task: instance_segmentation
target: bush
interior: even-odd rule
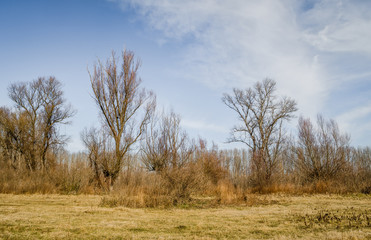
[[[72,163],[60,163],[56,165],[54,169],[47,171],[38,170],[34,171],[30,171],[24,168],[14,169],[6,165],[1,166],[0,171],[0,192],[5,193],[11,193],[18,194],[31,193],[29,194],[38,193],[44,194],[53,193],[70,194],[91,193],[95,193],[89,181],[91,174],[90,169],[82,162],[74,162]]]
[[[131,181],[127,182],[118,182],[119,185],[115,187],[117,188],[110,194],[103,197],[100,203],[100,206],[112,207],[116,207],[120,206],[129,207],[141,208],[146,207],[168,207],[173,205],[174,201],[173,197],[166,187],[166,183],[158,174],[150,173],[144,174],[144,172],[138,173],[131,177]]]

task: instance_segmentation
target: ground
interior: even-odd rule
[[[371,239],[371,195],[316,195],[302,196],[268,195],[251,195],[248,206],[222,206],[211,208],[180,207],[164,209],[136,209],[121,207],[104,207],[100,205],[102,196],[90,195],[20,195],[0,194],[0,239]]]

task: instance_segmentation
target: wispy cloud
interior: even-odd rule
[[[192,39],[186,43],[187,49],[184,59],[184,72],[188,77],[202,82],[211,88],[222,89],[234,87],[245,87],[258,80],[268,77],[273,78],[279,82],[280,91],[297,99],[301,108],[314,115],[319,111],[325,95],[326,84],[324,80],[324,74],[318,61],[318,55],[310,52],[309,45],[303,37],[300,27],[297,23],[295,13],[299,5],[291,1],[247,1],[243,0],[221,1],[216,0],[198,1],[181,1],[159,0],[135,1],[117,0],[124,9],[135,8],[153,28],[162,31],[167,38],[179,40],[186,39]]]
[[[267,0],[257,1],[235,0],[224,1],[218,0],[190,0],[186,1],[178,0],[114,0],[125,10],[135,9],[143,21],[156,30],[162,32],[165,41],[179,41],[185,45],[183,68],[179,74],[198,81],[215,90],[227,90],[233,87],[245,87],[258,80],[269,77],[277,81],[280,92],[297,100],[302,114],[314,117],[317,113],[326,111],[326,100],[341,82],[359,76],[369,77],[369,65],[363,63],[361,67],[348,67],[357,65],[357,61],[371,60],[371,46],[369,42],[371,38],[371,1],[332,0],[326,1]],[[352,121],[342,117],[343,121]]]
[[[367,104],[368,105],[358,107],[338,116],[338,120],[345,125],[346,123],[347,125],[345,126],[349,127],[348,123],[349,124],[355,120],[366,117],[366,116],[371,115],[371,103]]]
[[[364,145],[369,144],[369,133],[371,132],[371,104],[370,102],[362,106],[358,107],[350,110],[336,117],[339,123],[340,127],[348,133],[352,133],[352,137],[359,140],[359,144]],[[360,140],[368,141],[367,143]]]
[[[222,126],[217,125],[212,123],[208,123],[204,121],[197,120],[183,119],[182,121],[182,125],[185,127],[192,129],[194,129],[200,131],[210,131],[222,133],[228,133],[229,131],[229,129],[227,129]]]
[[[306,37],[309,43],[315,47],[323,51],[334,52],[358,52],[364,54],[371,54],[371,45],[368,43],[371,38],[371,17],[370,13],[371,5],[371,1],[331,0],[329,1],[320,1],[311,9],[304,14],[303,17],[309,26],[306,30]]]

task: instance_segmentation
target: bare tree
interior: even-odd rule
[[[180,117],[172,111],[168,115],[162,114],[161,121],[154,119],[149,126],[146,133],[146,136],[142,145],[142,151],[143,155],[142,159],[145,165],[149,170],[161,172],[163,170],[180,168],[185,164],[190,161],[192,153],[194,152],[194,144],[189,139],[185,131],[182,131],[180,124]]]
[[[31,155],[34,152],[30,151],[33,148],[32,143],[29,138],[29,132],[30,126],[27,117],[24,113],[18,112],[12,112],[9,108],[2,107],[0,110],[0,147],[2,158],[6,161],[8,166],[10,166],[14,169],[17,169],[21,167],[21,164],[25,163],[26,168],[31,170],[36,168],[37,164],[36,158]]]
[[[47,164],[46,159],[47,153],[50,148],[62,145],[66,142],[68,138],[66,136],[59,134],[57,127],[60,124],[65,124],[69,123],[68,119],[72,117],[76,112],[72,109],[71,105],[66,105],[63,96],[62,86],[60,82],[55,79],[55,77],[49,77],[48,79],[42,78],[38,79],[39,92],[41,101],[41,108],[42,112],[41,116],[42,120],[41,129],[40,128],[42,142],[41,143],[41,154],[42,166],[46,168]]]
[[[121,65],[117,65],[118,60],[113,52],[111,57],[104,66],[100,61],[95,65],[93,74],[89,72],[93,96],[102,117],[104,126],[108,131],[114,142],[114,157],[110,168],[105,169],[107,178],[111,186],[117,178],[123,166],[125,156],[131,148],[140,138],[150,120],[155,107],[155,97],[153,93],[140,88],[141,80],[137,73],[140,65],[140,61],[135,61],[133,52],[126,50],[122,52],[122,61]]]
[[[82,140],[88,150],[88,158],[90,166],[93,171],[94,176],[95,180],[99,187],[105,189],[103,190],[109,191],[111,186],[110,177],[110,172],[114,171],[115,165],[114,150],[112,142],[110,137],[108,133],[102,129],[100,131],[95,128],[91,128],[90,130],[85,129],[81,135]]]
[[[276,87],[276,82],[270,79],[265,79],[264,81],[255,83],[254,87],[243,90],[237,89],[233,89],[233,95],[225,94],[222,99],[225,104],[237,113],[240,124],[234,127],[231,132],[231,136],[228,142],[241,142],[247,145],[251,151],[253,168],[254,172],[258,174],[261,181],[270,182],[273,171],[275,169],[284,139],[283,128],[283,123],[293,118],[293,113],[297,110],[295,101],[286,97],[279,98],[275,95]]]
[[[195,143],[189,139],[187,134],[181,129],[180,122],[180,117],[173,112],[167,115],[163,114],[161,120],[152,122],[147,131],[145,140],[142,145],[142,161],[149,170],[155,171],[164,179],[167,186],[165,186],[174,198],[174,203],[190,198],[191,191],[193,190],[197,184],[197,177],[198,177],[195,166],[192,160],[192,155],[195,150]]]
[[[213,143],[210,149],[207,148],[207,140],[199,138],[196,148],[194,156],[195,160],[198,164],[198,168],[206,178],[206,180],[210,182],[215,185],[221,180],[226,179],[227,173],[227,169],[223,165],[222,159],[219,154],[219,150],[216,144]]]
[[[358,186],[362,192],[366,194],[370,194],[371,192],[371,148],[369,147],[357,147],[359,148],[354,148],[352,151],[351,157],[353,168],[353,186]]]
[[[52,76],[47,78],[42,77],[28,83],[16,83],[11,85],[8,89],[10,98],[15,102],[16,112],[12,113],[8,113],[8,122],[4,118],[1,124],[3,128],[7,129],[8,135],[12,137],[15,142],[19,142],[18,147],[16,147],[17,151],[21,153],[26,162],[27,167],[31,170],[36,170],[39,166],[42,170],[48,168],[52,163],[48,160],[47,155],[67,142],[67,138],[59,133],[58,128],[59,124],[69,124],[68,119],[72,117],[75,113],[70,105],[67,105],[63,97],[62,84]],[[13,122],[9,121],[13,118]]]
[[[298,141],[298,145],[296,149],[297,160],[296,164],[301,175],[306,181],[328,180],[337,176],[340,172],[346,168],[350,152],[350,145],[349,147],[350,137],[346,134],[342,134],[339,129],[337,123],[333,120],[326,121],[321,115],[318,115],[317,120],[317,128],[314,127],[309,119],[305,119],[300,116],[298,130],[299,137]]]

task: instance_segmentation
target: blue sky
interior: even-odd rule
[[[87,69],[92,68],[97,59],[105,60],[113,50],[119,52],[125,48],[132,50],[142,61],[140,72],[144,87],[156,93],[160,107],[171,108],[181,115],[183,125],[192,137],[202,136],[218,144],[221,148],[228,147],[224,142],[228,136],[229,130],[236,122],[236,116],[220,101],[223,92],[230,92],[233,87],[243,88],[251,86],[255,82],[267,77],[275,79],[278,84],[278,93],[297,99],[299,110],[297,114],[315,119],[316,114],[321,113],[327,118],[333,118],[338,122],[341,129],[351,135],[352,145],[371,145],[371,15],[371,1],[343,0],[314,1],[274,0],[251,1],[241,0],[222,1],[218,0],[145,0],[141,1],[121,0],[1,0],[0,5],[0,105],[12,105],[6,93],[8,84],[19,81],[30,81],[40,76],[53,75],[63,83],[66,98],[78,112],[70,125],[61,127],[61,131],[72,137],[68,147],[71,151],[84,150],[79,137],[83,127],[99,126],[98,110],[92,101]],[[295,118],[291,123],[292,129],[298,124]]]

